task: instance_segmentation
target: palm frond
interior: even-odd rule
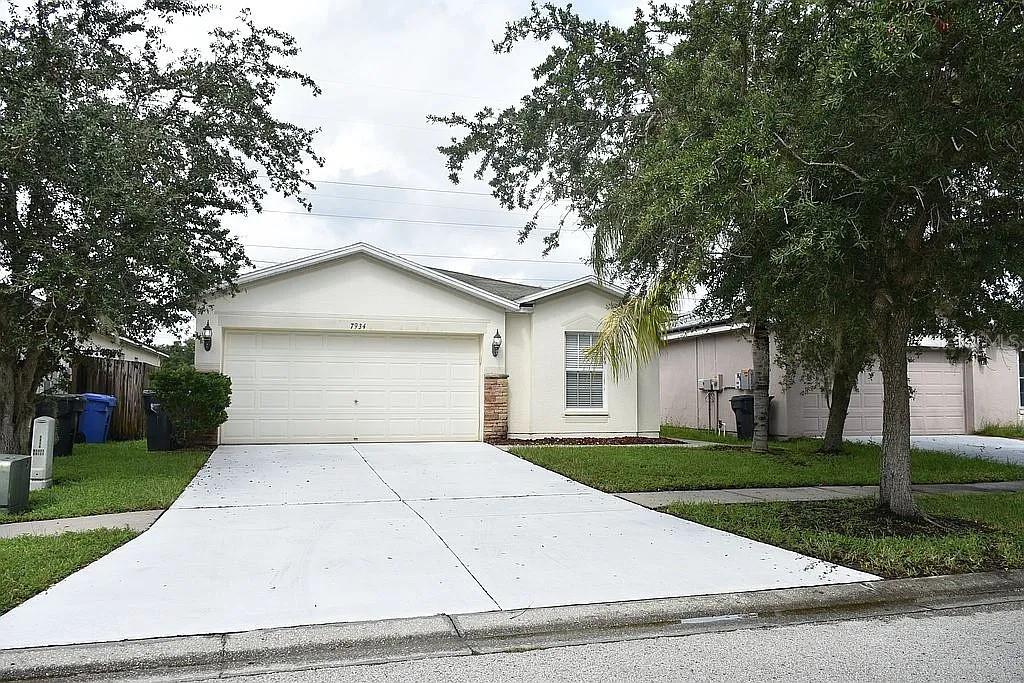
[[[662,344],[661,335],[673,316],[669,303],[672,299],[673,287],[657,284],[644,293],[628,299],[611,309],[602,321],[596,344],[587,352],[588,358],[595,363],[606,362],[611,366],[613,375],[616,379],[636,367],[642,367],[657,353]]]

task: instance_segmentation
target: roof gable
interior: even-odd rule
[[[426,267],[365,243],[357,243],[342,248],[322,252],[291,261],[256,270],[239,276],[235,283],[240,287],[283,275],[329,264],[356,255],[362,255],[380,261],[404,271],[413,273],[423,278],[446,286],[511,311],[519,311],[521,306],[513,300],[484,288],[475,283],[454,277],[449,272]]]
[[[585,276],[554,287],[540,290],[517,299],[518,304],[530,304],[543,299],[568,292],[581,287],[591,287],[616,297],[621,297],[627,294],[625,290],[612,284],[599,279],[594,276]]]

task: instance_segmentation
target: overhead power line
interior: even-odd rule
[[[269,213],[355,220],[366,220],[399,223],[437,225],[483,230],[509,230],[522,231],[522,226],[441,221],[384,217],[378,216],[368,216],[301,211],[264,209],[262,213]],[[552,226],[536,226],[535,230],[557,230]],[[579,230],[574,228],[569,230],[575,232]]]
[[[542,263],[587,266],[580,261],[544,259],[511,258],[497,257],[481,257],[460,255],[424,254],[396,252],[399,256],[417,258],[431,258],[465,260],[496,261],[509,262]],[[244,246],[254,248],[265,248],[308,251],[318,252],[326,250],[320,248],[262,244],[244,244]]]
[[[313,183],[327,184],[348,186],[411,191],[478,196],[492,197],[491,193],[459,190],[405,186],[340,181],[309,179]]]
[[[314,200],[318,198],[345,199],[344,200],[412,206],[435,208],[468,212],[498,214],[514,218],[521,218],[528,221],[528,217],[521,214],[515,214],[507,210],[464,207],[423,202],[409,202],[391,199],[384,199],[346,195],[328,194],[317,190],[309,194],[309,198]]]

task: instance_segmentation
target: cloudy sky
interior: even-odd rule
[[[587,274],[590,270],[578,261],[589,251],[586,234],[566,233],[559,249],[543,259],[540,234],[519,246],[516,233],[525,216],[502,210],[487,192],[487,186],[471,179],[457,186],[449,182],[438,146],[450,140],[452,130],[426,121],[427,114],[471,113],[485,105],[501,106],[513,103],[532,86],[530,69],[544,57],[545,46],[526,43],[511,54],[496,55],[491,42],[501,37],[505,24],[529,12],[529,0],[344,0],[244,1],[226,0],[211,21],[226,23],[243,7],[250,7],[256,23],[272,25],[293,34],[304,51],[292,64],[312,76],[324,91],[320,97],[292,93],[280,98],[278,113],[299,124],[323,128],[316,145],[327,163],[309,174],[316,183],[311,216],[294,202],[275,197],[267,202],[265,214],[231,220],[231,225],[258,266],[293,259],[316,251],[364,241],[428,265],[545,286]],[[633,14],[635,3],[594,0],[574,5],[581,14],[627,22]],[[206,28],[191,24],[174,29],[198,41]]]

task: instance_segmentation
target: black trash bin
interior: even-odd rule
[[[737,437],[745,440],[753,438],[753,395],[749,394],[742,394],[730,397],[730,403],[735,416],[736,423]]]
[[[53,417],[56,421],[55,430],[56,432],[53,456],[67,456],[72,454],[74,444],[77,439],[80,416],[85,407],[85,401],[80,395],[66,394],[50,394],[38,397],[36,403],[35,417]]]
[[[166,451],[175,450],[180,447],[174,438],[169,417],[160,405],[154,392],[146,389],[143,393],[144,408],[146,416],[146,435],[148,451]]]
[[[730,398],[730,403],[736,419],[737,437],[746,440],[751,440],[753,437],[753,412],[754,398],[752,394],[741,394]],[[770,407],[773,396],[768,396],[769,410],[769,434],[770,432]]]

